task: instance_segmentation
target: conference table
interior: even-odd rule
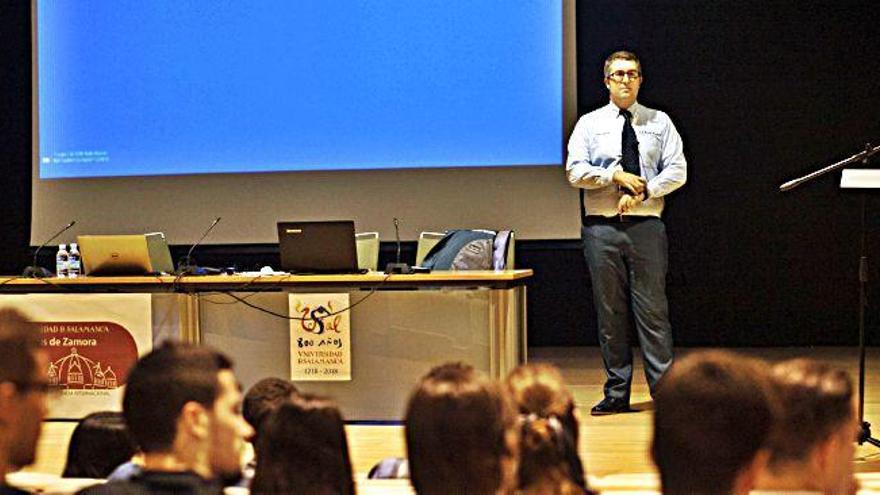
[[[335,398],[349,421],[397,421],[403,416],[406,400],[417,380],[435,365],[450,361],[464,361],[498,380],[527,358],[526,283],[533,274],[529,269],[496,271],[441,271],[424,274],[386,274],[378,272],[348,275],[247,274],[204,276],[125,276],[34,279],[0,276],[0,306],[5,294],[78,294],[87,301],[90,294],[150,294],[154,343],[170,338],[210,345],[232,356],[236,373],[245,389],[265,376],[291,377],[291,356],[289,296],[293,294],[348,294],[350,305],[351,351],[351,381],[296,381],[298,389]]]

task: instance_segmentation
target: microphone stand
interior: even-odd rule
[[[865,165],[876,153],[880,152],[880,146],[874,147],[867,143],[865,150],[850,157],[796,179],[786,182],[779,187],[780,192],[786,192],[793,189],[806,182],[810,181],[823,175],[837,170],[860,161]]]
[[[211,224],[198,241],[192,245],[185,256],[179,260],[177,274],[180,275],[204,275],[210,272],[219,273],[220,270],[211,268],[199,267],[194,263],[191,255],[196,247],[200,245],[201,243],[215,227],[218,224],[222,217],[217,217]]]
[[[864,419],[866,351],[865,328],[865,314],[867,306],[867,299],[868,265],[866,236],[866,193],[862,191],[860,210],[861,217],[860,236],[860,255],[858,275],[859,279],[859,369],[858,396],[858,418],[860,429],[857,440],[859,445],[867,443],[880,448],[880,440],[873,438],[871,432],[871,425]],[[789,191],[806,182],[828,173],[856,163],[867,165],[871,158],[880,151],[880,146],[872,147],[869,142],[863,151],[850,157],[801,177],[782,184],[779,188],[781,192]]]
[[[73,220],[68,224],[39,246],[34,252],[32,265],[26,268],[23,272],[23,277],[28,278],[49,278],[53,276],[52,272],[44,268],[37,265],[38,255],[41,250],[52,241],[68,230],[76,224],[76,220]]]
[[[397,250],[396,253],[396,262],[391,262],[386,265],[385,274],[409,274],[413,273],[412,267],[411,267],[406,263],[401,263],[401,242],[399,232],[399,218],[393,218],[395,230]]]

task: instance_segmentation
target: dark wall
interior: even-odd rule
[[[31,70],[29,38],[30,34],[30,13],[29,2],[21,0],[12,0],[0,3],[0,73],[0,168],[0,237],[3,253],[0,257],[0,273],[18,273],[26,264],[30,232],[31,200],[30,184],[31,178]]]
[[[641,57],[645,78],[639,101],[670,113],[685,141],[689,168],[689,183],[671,198],[666,217],[670,238],[670,304],[678,341],[699,344],[719,342],[737,344],[842,343],[855,342],[859,240],[859,197],[838,191],[839,173],[831,174],[786,194],[777,191],[781,183],[856,153],[868,142],[880,143],[880,72],[876,64],[880,46],[880,16],[875,2],[747,1],[577,1],[579,104],[581,113],[608,102],[601,79],[603,58],[616,49],[631,49]],[[880,203],[873,197],[868,203],[871,239],[869,253],[876,257]],[[874,328],[879,323],[875,309],[868,318]],[[876,281],[880,255],[870,271]]]
[[[838,191],[839,173],[829,175],[787,194],[777,192],[780,183],[856,153],[869,141],[880,143],[880,75],[876,62],[880,47],[877,9],[873,2],[745,1],[577,1],[579,108],[582,114],[608,101],[601,79],[602,63],[609,52],[626,47],[640,54],[646,78],[639,101],[669,112],[684,138],[690,166],[689,183],[669,199],[666,218],[670,241],[669,293],[674,330],[679,345],[763,345],[850,344],[856,342],[860,196]],[[28,1],[9,1],[0,6],[2,123],[3,177],[0,183],[0,231],[5,241],[0,273],[16,273],[27,261],[30,208],[30,61]],[[517,264],[537,271],[529,287],[529,335],[532,345],[595,344],[595,322],[585,265],[577,240],[519,241]],[[199,261],[207,265],[252,267],[278,259],[274,246],[208,246],[200,248]],[[880,200],[873,196],[867,199],[871,292],[878,293]],[[876,309],[868,310],[869,337],[876,336],[880,322]],[[393,246],[383,243],[382,262],[393,257]],[[403,252],[409,260],[415,255],[410,243]]]

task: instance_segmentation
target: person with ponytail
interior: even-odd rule
[[[520,414],[521,435],[520,440],[520,463],[518,475],[518,486],[523,495],[539,494],[570,495],[593,494],[587,487],[583,465],[577,451],[579,428],[575,405],[571,394],[566,387],[558,369],[548,364],[525,364],[513,370],[506,380],[506,384]]]

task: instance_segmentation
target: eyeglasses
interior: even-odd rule
[[[613,80],[621,83],[626,76],[630,80],[634,80],[641,77],[641,73],[635,70],[625,71],[620,70],[612,73],[607,74],[606,78],[607,77]]]

